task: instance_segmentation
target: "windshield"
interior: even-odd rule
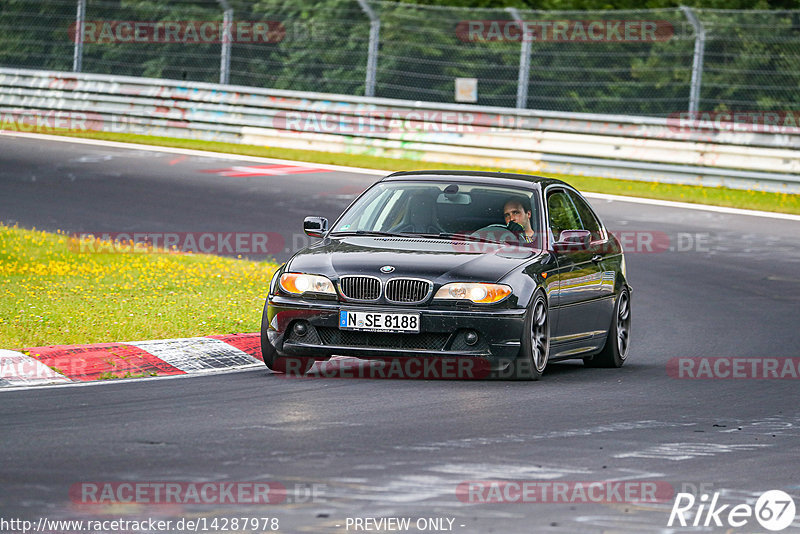
[[[345,212],[332,229],[332,235],[347,233],[410,235],[487,240],[495,242],[535,243],[539,235],[539,209],[534,191],[478,184],[467,184],[452,182],[393,182],[380,182],[362,196]]]

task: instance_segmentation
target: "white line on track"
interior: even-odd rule
[[[389,175],[389,171],[334,165],[312,163],[292,160],[232,154],[190,149],[131,143],[59,136],[5,131],[0,130],[0,135],[44,140],[49,141],[73,143],[105,147],[186,155],[229,160],[281,164],[295,166],[308,166],[321,169],[344,172],[382,176]]]
[[[193,156],[251,162],[309,166],[334,171],[381,176],[387,175],[390,171],[335,165],[319,164],[308,162],[222,153],[198,150],[100,140],[18,132],[0,131],[0,135],[60,142],[64,142],[133,150],[143,150]],[[800,215],[771,212],[671,201],[634,197],[596,193],[584,193],[587,197],[605,200],[643,204],[681,209],[697,210],[736,215],[752,216],[785,220],[800,221]],[[398,165],[402,165],[402,160],[398,160]]]
[[[700,210],[727,214],[753,216],[787,220],[800,221],[800,215],[761,211],[699,204],[643,198],[614,195],[599,193],[588,192],[582,194],[586,197],[607,200],[652,205],[682,209]]]

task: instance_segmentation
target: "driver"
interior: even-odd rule
[[[505,202],[503,209],[504,218],[508,229],[529,244],[534,241],[534,231],[531,225],[531,219],[532,213],[528,199],[512,198]]]

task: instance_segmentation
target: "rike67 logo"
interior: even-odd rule
[[[730,504],[718,505],[719,495],[716,491],[710,499],[708,494],[703,494],[697,499],[692,493],[677,493],[667,524],[670,528],[676,524],[685,527],[689,526],[700,527],[723,527],[742,528],[755,518],[762,528],[771,531],[782,531],[794,522],[796,509],[794,501],[790,495],[780,490],[770,490],[763,493],[753,506],[746,504],[738,504],[732,507]]]

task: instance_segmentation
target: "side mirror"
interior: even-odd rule
[[[585,250],[589,247],[591,240],[591,233],[587,230],[563,230],[560,235],[558,241],[553,244],[555,251],[561,253],[561,252]]]
[[[323,217],[307,217],[304,219],[303,228],[307,236],[320,238],[327,232],[328,226],[328,220]]]

